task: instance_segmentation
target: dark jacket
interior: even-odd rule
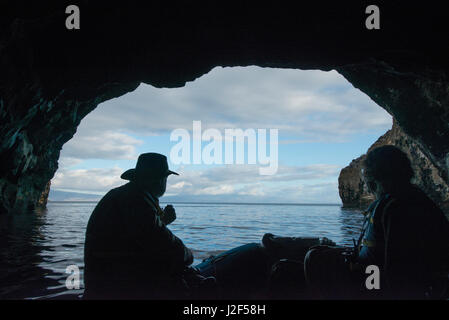
[[[155,206],[145,199],[144,192],[134,183],[130,182],[107,193],[96,206],[89,220],[86,233],[85,248],[85,266],[84,277],[86,298],[143,298],[164,297],[164,293],[173,298],[170,291],[180,290],[176,286],[182,286],[182,281],[179,276],[185,267],[193,262],[192,252],[161,222]]]
[[[449,223],[441,210],[416,186],[410,185],[395,194],[385,194],[373,204],[371,213],[367,216],[359,259],[364,265],[377,264],[382,269],[382,277],[381,281],[392,295],[398,297],[419,297],[432,281],[433,277],[448,271],[449,243]]]

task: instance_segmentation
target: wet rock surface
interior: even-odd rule
[[[381,5],[381,29],[373,31],[365,28],[365,9],[368,3],[318,1],[302,3],[300,7],[274,4],[269,5],[188,3],[173,5],[158,3],[99,1],[77,1],[81,11],[81,30],[65,29],[65,8],[72,2],[64,1],[32,2],[17,0],[0,3],[0,162],[0,212],[26,211],[35,208],[43,191],[57,169],[60,151],[64,143],[73,137],[81,120],[100,103],[134,90],[143,82],[158,87],[180,87],[219,66],[240,66],[257,65],[263,67],[330,70],[335,69],[392,115],[408,138],[400,140],[415,158],[416,166],[423,164],[420,176],[421,182],[432,196],[443,200],[449,177],[449,90],[447,57],[449,52],[446,30],[448,12],[443,1],[429,1],[426,5],[391,3]],[[350,199],[360,198],[354,185],[355,195],[347,187],[343,197]],[[420,23],[410,23],[419,17]]]
[[[38,209],[42,209],[46,208],[47,203],[51,185],[51,181],[49,181],[45,187],[45,188],[41,194],[36,205],[36,206]]]

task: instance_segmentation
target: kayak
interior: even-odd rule
[[[287,260],[296,262],[302,264],[307,251],[313,246],[326,244],[331,246],[336,244],[326,238],[308,237],[277,237],[271,234],[265,234],[261,243],[251,243],[243,245],[222,253],[216,256],[212,256],[204,260],[193,268],[204,277],[214,277],[217,283],[220,299],[262,299],[269,297],[269,282],[273,267],[279,260]],[[302,267],[298,272],[302,273]]]

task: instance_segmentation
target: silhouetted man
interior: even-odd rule
[[[365,221],[361,235],[354,252],[350,255],[344,255],[343,252],[348,253],[347,248],[318,247],[310,250],[305,259],[305,277],[311,289],[321,298],[354,298],[365,297],[388,298],[406,298],[423,299],[427,297],[438,297],[437,287],[445,277],[447,282],[449,245],[449,224],[442,211],[416,186],[410,183],[413,173],[410,162],[405,153],[393,146],[384,146],[375,149],[368,153],[362,171],[365,182],[372,193],[376,194],[376,199],[365,213]],[[368,291],[364,284],[366,279],[365,268],[369,265],[377,265],[380,270],[380,290],[375,289]]]
[[[131,169],[122,174],[121,178],[130,182],[107,193],[96,206],[89,220],[86,233],[85,250],[85,270],[84,277],[86,298],[165,298],[170,299],[183,297],[184,282],[181,276],[183,270],[193,262],[192,252],[165,226],[177,219],[173,206],[168,206],[163,210],[159,207],[158,198],[165,193],[167,178],[170,174],[178,174],[169,170],[166,157],[156,153],[147,153],[139,156],[135,170]]]

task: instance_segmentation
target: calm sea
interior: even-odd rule
[[[65,285],[67,265],[79,265],[82,280],[83,265],[83,250],[86,226],[90,215],[96,204],[95,202],[50,202],[46,211],[25,214],[7,215],[0,216],[0,299],[73,298],[82,294],[82,281],[80,290],[67,290]],[[168,227],[194,251],[195,264],[208,257],[237,246],[252,242],[260,242],[265,232],[281,236],[312,236],[327,237],[341,245],[351,245],[353,239],[359,234],[363,218],[359,211],[343,209],[337,205],[248,204],[208,204],[176,203],[177,220]]]

